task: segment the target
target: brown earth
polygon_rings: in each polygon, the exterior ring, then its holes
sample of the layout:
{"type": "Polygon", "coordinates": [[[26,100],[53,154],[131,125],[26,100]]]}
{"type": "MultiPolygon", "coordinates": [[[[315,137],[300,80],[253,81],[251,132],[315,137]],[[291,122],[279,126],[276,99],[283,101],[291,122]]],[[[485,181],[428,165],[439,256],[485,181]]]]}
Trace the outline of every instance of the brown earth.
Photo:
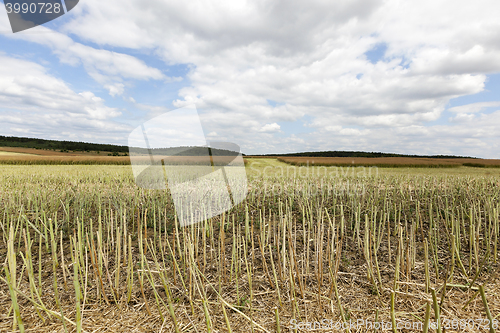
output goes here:
{"type": "Polygon", "coordinates": [[[456,158],[445,159],[437,158],[422,158],[400,157],[382,157],[378,158],[344,157],[278,157],[279,161],[293,165],[316,166],[368,166],[391,167],[455,167],[464,166],[487,167],[500,167],[500,160],[488,159],[456,158]]]}

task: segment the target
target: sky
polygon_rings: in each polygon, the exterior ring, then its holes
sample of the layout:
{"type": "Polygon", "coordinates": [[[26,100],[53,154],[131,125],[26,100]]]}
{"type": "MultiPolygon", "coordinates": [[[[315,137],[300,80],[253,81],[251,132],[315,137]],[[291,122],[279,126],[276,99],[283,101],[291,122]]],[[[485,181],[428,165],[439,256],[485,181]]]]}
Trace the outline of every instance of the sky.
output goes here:
{"type": "Polygon", "coordinates": [[[12,33],[5,7],[0,5],[0,135],[126,145],[129,134],[140,125],[166,112],[194,105],[198,110],[205,135],[209,141],[226,141],[238,144],[244,154],[257,154],[336,150],[388,152],[407,154],[458,155],[500,159],[500,2],[495,0],[453,1],[336,0],[330,1],[232,0],[228,1],[126,0],[82,0],[72,11],[46,24],[18,33],[12,33]]]}

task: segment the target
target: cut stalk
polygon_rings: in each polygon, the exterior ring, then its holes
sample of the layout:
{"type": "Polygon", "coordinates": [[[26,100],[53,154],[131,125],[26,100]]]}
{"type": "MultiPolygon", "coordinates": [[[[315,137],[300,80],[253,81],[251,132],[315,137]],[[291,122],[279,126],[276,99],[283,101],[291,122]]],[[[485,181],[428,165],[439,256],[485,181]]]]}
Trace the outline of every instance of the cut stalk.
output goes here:
{"type": "Polygon", "coordinates": [[[486,297],[484,290],[484,286],[482,285],[479,286],[479,291],[481,295],[485,310],[489,323],[490,333],[495,333],[496,331],[494,327],[493,317],[492,316],[489,309],[486,297]]]}

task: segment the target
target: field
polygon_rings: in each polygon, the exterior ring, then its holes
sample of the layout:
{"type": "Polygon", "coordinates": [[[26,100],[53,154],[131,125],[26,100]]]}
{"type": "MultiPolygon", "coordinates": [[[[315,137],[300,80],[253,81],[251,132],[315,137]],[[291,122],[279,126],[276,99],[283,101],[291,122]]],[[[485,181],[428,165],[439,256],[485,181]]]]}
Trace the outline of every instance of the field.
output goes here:
{"type": "Polygon", "coordinates": [[[279,157],[278,160],[291,165],[315,166],[366,166],[389,167],[421,167],[419,168],[431,167],[448,168],[464,166],[475,167],[489,167],[500,168],[500,160],[486,159],[458,158],[423,158],[401,157],[378,157],[374,158],[358,157],[298,157],[279,157]]]}
{"type": "Polygon", "coordinates": [[[24,154],[40,156],[92,156],[99,155],[94,152],[63,152],[59,150],[36,149],[34,148],[10,147],[0,147],[0,152],[6,154],[10,153],[15,154],[24,154]]]}
{"type": "Polygon", "coordinates": [[[80,165],[93,165],[97,164],[108,165],[112,164],[119,165],[126,165],[130,164],[130,158],[127,156],[107,156],[112,154],[108,152],[100,152],[99,154],[95,152],[66,152],[40,149],[9,147],[0,147],[0,164],[9,165],[80,165]]]}
{"type": "Polygon", "coordinates": [[[4,151],[0,151],[0,156],[26,156],[29,154],[14,152],[4,151]]]}
{"type": "Polygon", "coordinates": [[[500,169],[457,166],[450,168],[384,168],[348,166],[295,166],[272,159],[248,159],[247,168],[249,193],[245,201],[227,213],[184,228],[177,223],[174,207],[168,191],[140,189],[135,185],[130,165],[2,165],[0,172],[0,261],[3,265],[0,275],[0,332],[306,332],[315,327],[316,331],[351,332],[397,331],[402,332],[428,332],[494,332],[500,318],[499,237],[500,169]]]}

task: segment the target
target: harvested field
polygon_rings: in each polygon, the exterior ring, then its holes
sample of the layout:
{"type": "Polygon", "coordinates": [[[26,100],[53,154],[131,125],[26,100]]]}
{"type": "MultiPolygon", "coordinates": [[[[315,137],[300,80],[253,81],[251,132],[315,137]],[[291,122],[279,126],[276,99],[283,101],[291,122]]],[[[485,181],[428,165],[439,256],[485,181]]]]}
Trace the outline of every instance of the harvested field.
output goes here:
{"type": "Polygon", "coordinates": [[[462,166],[481,167],[500,167],[500,160],[460,158],[453,159],[439,158],[427,158],[393,157],[361,158],[339,157],[279,157],[278,160],[285,163],[298,166],[366,166],[389,167],[440,167],[449,168],[462,166]]]}
{"type": "Polygon", "coordinates": [[[27,156],[32,155],[30,154],[15,152],[4,151],[0,150],[0,156],[27,156]]]}
{"type": "Polygon", "coordinates": [[[97,155],[93,156],[71,155],[19,155],[15,156],[5,155],[0,155],[0,164],[21,165],[71,165],[75,164],[86,165],[98,165],[102,164],[121,165],[130,165],[130,158],[127,156],[101,156],[97,155]]]}
{"type": "Polygon", "coordinates": [[[41,156],[81,156],[98,155],[94,153],[74,152],[63,152],[51,150],[39,149],[32,148],[10,147],[0,147],[0,152],[9,152],[14,153],[27,154],[41,156]]]}
{"type": "MultiPolygon", "coordinates": [[[[20,331],[21,326],[30,332],[291,332],[295,322],[302,325],[298,332],[306,332],[307,323],[321,322],[331,328],[320,331],[341,332],[339,324],[359,321],[383,323],[385,333],[391,322],[412,327],[397,332],[421,332],[425,323],[439,323],[446,331],[475,332],[488,330],[488,317],[496,324],[500,316],[499,243],[500,176],[451,175],[439,169],[429,169],[427,174],[407,173],[367,177],[325,177],[321,183],[314,172],[303,178],[285,178],[278,171],[258,172],[255,165],[266,168],[276,165],[263,160],[257,160],[249,176],[249,193],[245,201],[224,214],[188,227],[181,227],[176,221],[176,211],[168,191],[140,189],[135,185],[130,166],[64,165],[3,166],[0,171],[0,262],[4,263],[0,276],[0,332],[20,331]]],[[[349,332],[374,332],[364,325],[349,332]]]]}
{"type": "MultiPolygon", "coordinates": [[[[0,151],[0,164],[23,165],[103,165],[107,164],[114,165],[130,165],[130,156],[102,156],[105,154],[67,153],[26,149],[21,149],[13,148],[18,152],[10,151],[0,151]],[[44,153],[36,155],[31,153],[21,153],[21,151],[34,151],[44,153]]],[[[210,156],[155,156],[155,160],[164,159],[164,164],[179,165],[210,165],[211,161],[210,156]]],[[[212,159],[214,165],[226,165],[232,163],[235,156],[214,156],[212,159]]],[[[135,164],[149,164],[151,160],[149,156],[134,156],[133,160],[135,164]]]]}
{"type": "Polygon", "coordinates": [[[125,165],[130,164],[130,160],[128,156],[105,156],[110,153],[104,152],[99,153],[93,152],[65,152],[49,150],[29,148],[5,147],[0,147],[0,164],[23,165],[65,165],[80,164],[84,165],[101,164],[108,164],[125,165]]]}

